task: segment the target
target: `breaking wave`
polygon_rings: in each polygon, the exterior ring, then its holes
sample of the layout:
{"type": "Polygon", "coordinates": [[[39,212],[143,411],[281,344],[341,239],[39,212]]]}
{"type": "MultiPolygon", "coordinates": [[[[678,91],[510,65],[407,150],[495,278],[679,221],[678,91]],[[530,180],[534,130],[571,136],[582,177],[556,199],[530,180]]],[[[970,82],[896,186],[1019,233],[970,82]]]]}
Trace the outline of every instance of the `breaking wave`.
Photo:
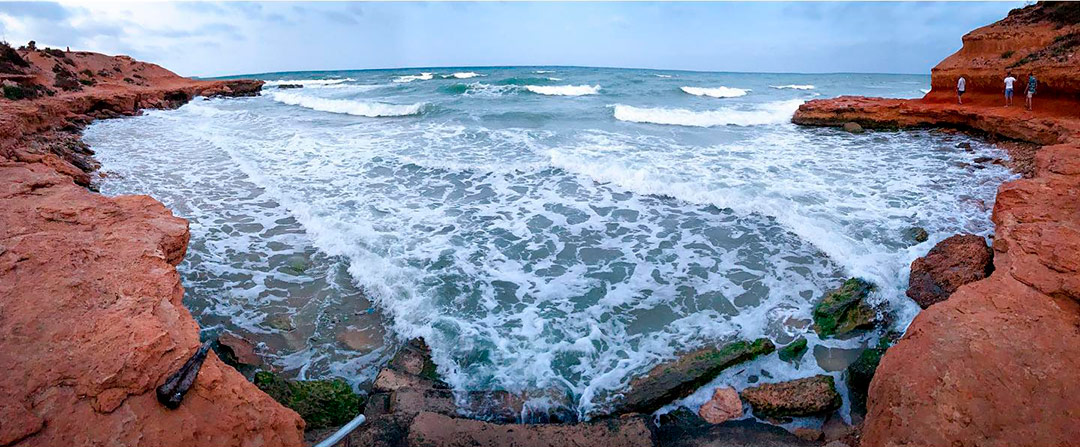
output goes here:
{"type": "Polygon", "coordinates": [[[393,78],[393,82],[400,83],[406,83],[411,82],[417,80],[429,80],[433,79],[433,73],[425,72],[418,75],[408,75],[400,76],[394,79],[393,78]]]}
{"type": "Polygon", "coordinates": [[[806,90],[811,90],[815,89],[815,85],[800,85],[793,84],[789,85],[779,85],[769,86],[775,89],[785,89],[806,90]]]}
{"type": "Polygon", "coordinates": [[[614,116],[617,120],[630,122],[701,127],[707,127],[727,125],[748,126],[787,123],[803,100],[791,100],[766,103],[750,110],[726,109],[703,111],[694,111],[685,109],[665,108],[644,108],[619,104],[614,106],[614,116]]]}
{"type": "Polygon", "coordinates": [[[368,117],[389,117],[418,115],[423,113],[424,103],[417,103],[404,105],[352,100],[319,98],[288,92],[274,92],[271,97],[277,102],[306,108],[318,111],[368,117]]]}
{"type": "Polygon", "coordinates": [[[544,86],[530,85],[524,87],[529,91],[537,94],[559,96],[574,96],[591,95],[599,93],[601,88],[598,84],[594,86],[584,85],[544,86]]]}
{"type": "Polygon", "coordinates": [[[749,91],[749,89],[743,89],[727,87],[723,86],[714,88],[692,87],[682,86],[681,90],[686,93],[697,96],[706,96],[716,98],[728,98],[745,96],[749,91]]]}

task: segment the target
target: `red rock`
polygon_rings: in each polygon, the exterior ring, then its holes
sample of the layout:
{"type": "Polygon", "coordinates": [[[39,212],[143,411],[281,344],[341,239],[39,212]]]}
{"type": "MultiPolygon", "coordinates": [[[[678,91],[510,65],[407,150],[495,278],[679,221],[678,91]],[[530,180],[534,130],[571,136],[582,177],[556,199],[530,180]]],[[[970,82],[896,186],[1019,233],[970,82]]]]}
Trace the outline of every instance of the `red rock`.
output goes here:
{"type": "Polygon", "coordinates": [[[1053,23],[1051,14],[1080,14],[1080,4],[1040,3],[964,37],[964,48],[938,66],[933,73],[934,91],[921,101],[845,97],[804,103],[793,119],[796,123],[837,126],[852,120],[869,127],[947,127],[986,132],[992,135],[1045,145],[1035,153],[1031,176],[1001,185],[994,208],[994,272],[990,277],[958,288],[947,300],[929,307],[916,317],[898,343],[886,351],[869,387],[868,413],[862,427],[862,445],[881,446],[937,445],[1022,446],[1071,445],[1080,433],[1080,329],[1080,201],[1080,116],[1076,115],[1080,76],[1076,52],[1066,53],[1063,62],[1045,60],[1018,67],[1017,76],[1034,67],[1041,84],[1033,113],[1020,106],[1003,109],[997,88],[1003,63],[1010,65],[1053,44],[1054,39],[1080,32],[1080,22],[1053,23]],[[962,71],[975,93],[961,106],[950,104],[955,75],[962,71]],[[1005,58],[1000,54],[1008,49],[1016,53],[1005,58]]]}
{"type": "Polygon", "coordinates": [[[712,424],[718,424],[731,419],[737,419],[743,417],[743,406],[737,391],[731,387],[722,387],[716,389],[711,399],[701,406],[698,413],[701,418],[712,424]]]}
{"type": "MultiPolygon", "coordinates": [[[[182,303],[183,291],[175,267],[183,258],[189,237],[187,221],[173,216],[162,204],[147,196],[104,197],[79,186],[90,184],[86,169],[96,168],[72,133],[87,122],[76,117],[107,110],[128,116],[147,106],[178,106],[170,92],[198,93],[213,88],[240,90],[261,84],[187,80],[159,67],[101,55],[78,52],[76,71],[125,60],[123,71],[142,67],[148,85],[136,87],[103,79],[93,87],[34,100],[0,101],[0,252],[0,362],[6,368],[0,376],[0,445],[150,445],[297,446],[302,442],[303,421],[293,412],[281,406],[212,354],[207,357],[195,382],[178,409],[170,411],[157,402],[154,389],[199,346],[199,327],[182,303]]],[[[29,56],[34,75],[49,81],[53,62],[36,53],[29,56]]]]}
{"type": "Polygon", "coordinates": [[[797,428],[793,430],[794,435],[802,440],[807,441],[817,441],[822,438],[822,430],[815,429],[811,428],[797,428]]]}
{"type": "Polygon", "coordinates": [[[224,333],[219,336],[218,341],[219,345],[233,357],[232,360],[239,364],[256,366],[262,363],[260,357],[256,354],[254,345],[250,342],[240,337],[230,333],[224,333]]]}
{"type": "Polygon", "coordinates": [[[743,400],[747,401],[752,407],[755,415],[762,417],[775,417],[804,416],[829,412],[839,408],[841,404],[841,396],[836,392],[833,376],[819,375],[785,382],[765,384],[744,389],[740,394],[743,400]]]}
{"type": "Polygon", "coordinates": [[[935,245],[926,256],[916,259],[912,264],[907,295],[919,304],[924,309],[935,303],[945,300],[961,286],[987,277],[993,270],[993,251],[981,236],[967,234],[951,236],[935,245]]]}

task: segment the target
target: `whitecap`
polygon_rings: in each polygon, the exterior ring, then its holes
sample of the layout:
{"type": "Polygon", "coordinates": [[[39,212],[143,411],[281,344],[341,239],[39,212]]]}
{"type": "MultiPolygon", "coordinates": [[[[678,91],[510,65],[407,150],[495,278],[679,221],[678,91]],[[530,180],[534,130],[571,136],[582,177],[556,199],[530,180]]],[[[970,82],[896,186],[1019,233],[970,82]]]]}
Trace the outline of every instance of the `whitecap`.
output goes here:
{"type": "Polygon", "coordinates": [[[289,105],[293,105],[319,111],[369,117],[387,117],[417,115],[423,112],[424,103],[404,104],[393,104],[353,100],[320,98],[289,92],[274,92],[271,96],[276,101],[289,105]]]}
{"type": "Polygon", "coordinates": [[[672,76],[673,75],[659,74],[654,74],[654,76],[661,78],[671,78],[672,76]]]}
{"type": "Polygon", "coordinates": [[[577,96],[598,94],[601,87],[598,85],[593,86],[587,85],[541,86],[528,85],[524,87],[529,91],[537,94],[559,96],[577,96]]]}
{"type": "Polygon", "coordinates": [[[441,75],[442,78],[447,78],[466,79],[483,76],[483,75],[473,72],[458,72],[448,75],[441,75]]]}
{"type": "Polygon", "coordinates": [[[695,87],[682,86],[681,90],[686,93],[697,96],[705,96],[717,98],[728,98],[744,96],[749,92],[749,89],[744,89],[721,86],[713,88],[695,87]]]}
{"type": "Polygon", "coordinates": [[[708,127],[725,125],[748,126],[784,123],[790,121],[791,117],[803,100],[789,100],[767,103],[750,110],[726,109],[703,111],[694,111],[686,109],[664,108],[644,108],[619,104],[614,106],[614,116],[617,120],[630,122],[700,127],[708,127]]]}
{"type": "Polygon", "coordinates": [[[775,89],[785,89],[806,90],[812,90],[816,88],[814,85],[808,85],[810,84],[802,85],[793,84],[789,85],[777,85],[769,86],[775,89]]]}
{"type": "Polygon", "coordinates": [[[404,83],[411,82],[417,80],[429,80],[433,79],[433,74],[429,72],[424,72],[418,75],[406,75],[400,76],[394,79],[393,78],[393,82],[400,83],[404,83]]]}
{"type": "Polygon", "coordinates": [[[336,86],[346,82],[354,81],[356,79],[348,78],[343,78],[341,79],[310,79],[288,80],[273,80],[264,82],[264,86],[274,87],[282,85],[302,85],[306,88],[317,87],[323,87],[336,86]]]}

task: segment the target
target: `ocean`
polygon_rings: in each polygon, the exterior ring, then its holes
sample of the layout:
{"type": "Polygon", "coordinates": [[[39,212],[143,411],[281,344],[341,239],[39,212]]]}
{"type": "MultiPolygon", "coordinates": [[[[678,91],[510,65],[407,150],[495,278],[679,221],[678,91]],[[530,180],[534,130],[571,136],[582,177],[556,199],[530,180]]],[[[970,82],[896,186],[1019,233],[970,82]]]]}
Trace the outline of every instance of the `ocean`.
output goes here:
{"type": "MultiPolygon", "coordinates": [[[[907,98],[923,96],[930,76],[859,74],[765,74],[559,67],[497,67],[282,73],[253,76],[268,81],[260,98],[196,100],[174,111],[147,111],[143,116],[94,122],[84,134],[108,174],[99,181],[104,194],[150,194],[191,223],[191,244],[181,269],[186,303],[208,336],[228,329],[258,343],[266,361],[297,378],[343,377],[357,385],[370,380],[404,339],[425,336],[443,377],[458,391],[499,389],[523,394],[539,405],[556,399],[584,416],[597,412],[635,376],[686,349],[766,336],[781,345],[805,335],[811,353],[790,364],[771,356],[727,371],[711,384],[735,386],[831,373],[844,390],[842,370],[864,346],[876,343],[881,331],[840,339],[819,339],[809,325],[812,305],[848,277],[859,276],[878,285],[874,296],[893,330],[903,330],[919,309],[904,295],[910,263],[940,240],[958,232],[991,234],[990,210],[998,185],[1015,176],[1003,166],[974,164],[975,157],[1008,157],[992,144],[958,133],[927,130],[849,134],[838,129],[798,127],[789,119],[803,101],[847,94],[907,98]],[[929,230],[929,241],[914,243],[904,233],[915,226],[929,230]]],[[[680,403],[695,408],[709,396],[708,386],[680,403]]]]}

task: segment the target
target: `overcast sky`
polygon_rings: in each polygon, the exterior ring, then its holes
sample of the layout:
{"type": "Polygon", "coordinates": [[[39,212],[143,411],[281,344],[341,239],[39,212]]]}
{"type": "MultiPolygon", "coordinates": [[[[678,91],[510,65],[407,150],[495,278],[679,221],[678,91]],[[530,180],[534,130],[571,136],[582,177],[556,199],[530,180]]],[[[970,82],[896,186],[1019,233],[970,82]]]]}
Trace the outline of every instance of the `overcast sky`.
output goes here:
{"type": "Polygon", "coordinates": [[[538,65],[572,65],[700,70],[710,71],[927,73],[934,64],[961,47],[962,34],[1000,19],[1024,2],[906,3],[289,3],[285,2],[81,3],[0,3],[0,37],[20,46],[32,39],[43,45],[127,55],[162,65],[185,76],[210,76],[285,71],[446,66],[538,65]]]}

